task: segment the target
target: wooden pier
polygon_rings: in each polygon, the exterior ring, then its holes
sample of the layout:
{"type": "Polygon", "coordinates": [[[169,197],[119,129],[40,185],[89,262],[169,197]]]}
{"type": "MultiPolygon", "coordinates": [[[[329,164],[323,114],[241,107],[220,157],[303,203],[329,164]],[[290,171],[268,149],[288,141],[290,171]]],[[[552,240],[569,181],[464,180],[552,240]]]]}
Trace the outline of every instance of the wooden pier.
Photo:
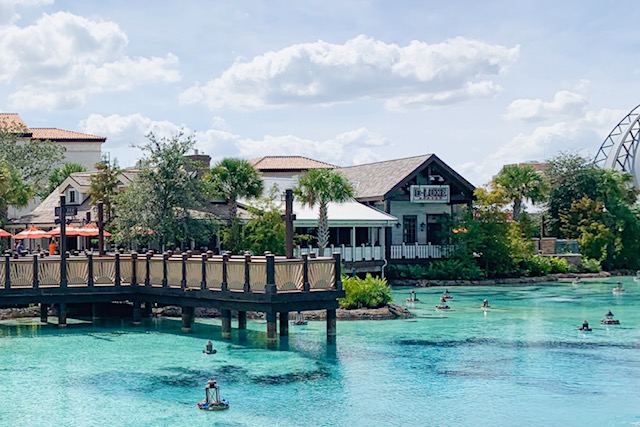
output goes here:
{"type": "Polygon", "coordinates": [[[64,266],[60,257],[48,257],[40,258],[36,255],[20,258],[4,257],[4,268],[0,268],[0,308],[40,303],[42,316],[46,322],[46,307],[51,304],[58,304],[58,325],[65,328],[67,322],[67,304],[93,303],[94,318],[99,317],[98,308],[99,303],[127,301],[133,303],[133,323],[141,323],[144,307],[148,313],[153,304],[182,306],[182,328],[184,332],[190,332],[196,307],[214,307],[222,314],[222,338],[227,339],[231,336],[232,311],[237,312],[238,329],[246,329],[246,311],[266,312],[267,326],[267,338],[270,343],[276,342],[278,334],[277,321],[279,317],[279,336],[288,336],[289,312],[312,310],[327,310],[327,341],[334,342],[336,334],[336,312],[339,298],[344,297],[340,276],[341,261],[339,253],[332,258],[311,258],[305,254],[302,258],[289,259],[272,255],[260,256],[214,256],[208,253],[192,257],[190,253],[157,255],[132,253],[98,257],[90,254],[68,257],[64,266]]]}

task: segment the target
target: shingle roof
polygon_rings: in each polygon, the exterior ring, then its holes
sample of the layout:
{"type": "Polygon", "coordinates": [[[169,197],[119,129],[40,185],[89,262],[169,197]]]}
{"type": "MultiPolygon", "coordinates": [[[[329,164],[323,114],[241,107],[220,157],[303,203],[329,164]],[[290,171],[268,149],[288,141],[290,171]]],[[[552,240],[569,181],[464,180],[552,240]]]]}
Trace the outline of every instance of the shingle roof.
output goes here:
{"type": "Polygon", "coordinates": [[[105,137],[65,130],[54,128],[31,128],[32,136],[33,139],[46,140],[80,140],[87,141],[85,140],[103,141],[101,142],[107,141],[105,137]]]}
{"type": "Polygon", "coordinates": [[[266,170],[280,170],[284,171],[291,170],[328,169],[334,169],[336,166],[323,162],[301,156],[265,156],[248,160],[253,167],[259,171],[266,170]]]}
{"type": "Polygon", "coordinates": [[[363,198],[382,197],[410,175],[421,165],[431,158],[431,154],[419,156],[372,163],[336,169],[337,171],[347,178],[354,186],[356,190],[356,198],[363,198]]]}

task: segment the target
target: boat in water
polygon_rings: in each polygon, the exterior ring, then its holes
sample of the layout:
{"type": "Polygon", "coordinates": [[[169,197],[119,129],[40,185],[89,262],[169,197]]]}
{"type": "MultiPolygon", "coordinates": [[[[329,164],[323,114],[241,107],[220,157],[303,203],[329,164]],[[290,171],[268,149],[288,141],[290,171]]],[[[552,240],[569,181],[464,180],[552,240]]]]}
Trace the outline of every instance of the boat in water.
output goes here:
{"type": "Polygon", "coordinates": [[[614,314],[609,310],[604,319],[601,320],[600,323],[606,325],[618,325],[620,324],[619,320],[613,318],[614,314]]]}
{"type": "Polygon", "coordinates": [[[612,292],[615,293],[620,293],[625,292],[625,289],[622,287],[621,282],[617,282],[616,286],[612,289],[612,292]]]}
{"type": "Polygon", "coordinates": [[[207,383],[205,390],[205,399],[198,403],[198,408],[202,410],[215,411],[220,411],[229,409],[229,403],[224,399],[220,398],[219,388],[217,384],[216,380],[210,379],[207,383]]]}
{"type": "Polygon", "coordinates": [[[304,317],[304,315],[300,312],[299,311],[296,315],[295,319],[291,322],[292,325],[303,326],[303,325],[307,325],[307,321],[304,317]]]}

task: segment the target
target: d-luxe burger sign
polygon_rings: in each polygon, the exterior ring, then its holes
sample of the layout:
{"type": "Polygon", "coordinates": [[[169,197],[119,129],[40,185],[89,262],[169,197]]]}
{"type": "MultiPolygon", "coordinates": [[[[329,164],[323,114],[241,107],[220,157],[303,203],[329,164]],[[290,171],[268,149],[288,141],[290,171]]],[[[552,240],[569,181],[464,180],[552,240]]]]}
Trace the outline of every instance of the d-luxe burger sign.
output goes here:
{"type": "Polygon", "coordinates": [[[450,200],[450,189],[448,185],[412,185],[410,188],[410,199],[412,203],[448,203],[450,200]]]}

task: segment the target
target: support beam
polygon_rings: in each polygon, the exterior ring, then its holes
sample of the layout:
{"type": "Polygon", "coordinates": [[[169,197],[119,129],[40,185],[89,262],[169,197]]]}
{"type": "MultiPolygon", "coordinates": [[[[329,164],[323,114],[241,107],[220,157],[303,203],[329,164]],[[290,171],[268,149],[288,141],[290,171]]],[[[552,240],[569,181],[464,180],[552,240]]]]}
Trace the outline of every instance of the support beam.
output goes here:
{"type": "Polygon", "coordinates": [[[238,329],[241,330],[246,330],[247,324],[247,319],[246,312],[244,311],[238,311],[238,329]]]}
{"type": "Polygon", "coordinates": [[[281,337],[284,337],[290,335],[288,334],[289,326],[289,312],[280,312],[279,315],[279,332],[281,337]]]}
{"type": "Polygon", "coordinates": [[[229,310],[223,309],[222,311],[221,309],[222,325],[222,339],[230,339],[231,337],[231,311],[229,310]]]}
{"type": "Polygon", "coordinates": [[[93,303],[92,306],[92,323],[96,324],[99,320],[100,322],[100,304],[98,303],[93,303]]]}
{"type": "Polygon", "coordinates": [[[336,325],[336,309],[328,309],[326,313],[327,331],[327,343],[335,343],[337,330],[336,325]]]}
{"type": "Polygon", "coordinates": [[[266,314],[267,322],[267,343],[270,344],[275,344],[277,340],[276,329],[276,314],[275,312],[273,313],[268,313],[266,314]]]}
{"type": "Polygon", "coordinates": [[[133,324],[136,325],[140,325],[142,322],[142,311],[141,304],[139,300],[134,300],[133,305],[133,324]]]}
{"type": "Polygon", "coordinates": [[[151,318],[152,316],[152,304],[154,304],[150,301],[145,301],[143,308],[142,315],[143,318],[151,318]]]}
{"type": "Polygon", "coordinates": [[[67,307],[66,303],[61,303],[59,304],[58,315],[58,327],[61,328],[66,328],[67,326],[67,307]]]}
{"type": "Polygon", "coordinates": [[[194,307],[186,306],[182,306],[182,333],[192,333],[192,326],[194,315],[194,307]]]}
{"type": "Polygon", "coordinates": [[[48,305],[43,303],[40,303],[40,319],[41,323],[47,323],[48,321],[48,305]]]}

